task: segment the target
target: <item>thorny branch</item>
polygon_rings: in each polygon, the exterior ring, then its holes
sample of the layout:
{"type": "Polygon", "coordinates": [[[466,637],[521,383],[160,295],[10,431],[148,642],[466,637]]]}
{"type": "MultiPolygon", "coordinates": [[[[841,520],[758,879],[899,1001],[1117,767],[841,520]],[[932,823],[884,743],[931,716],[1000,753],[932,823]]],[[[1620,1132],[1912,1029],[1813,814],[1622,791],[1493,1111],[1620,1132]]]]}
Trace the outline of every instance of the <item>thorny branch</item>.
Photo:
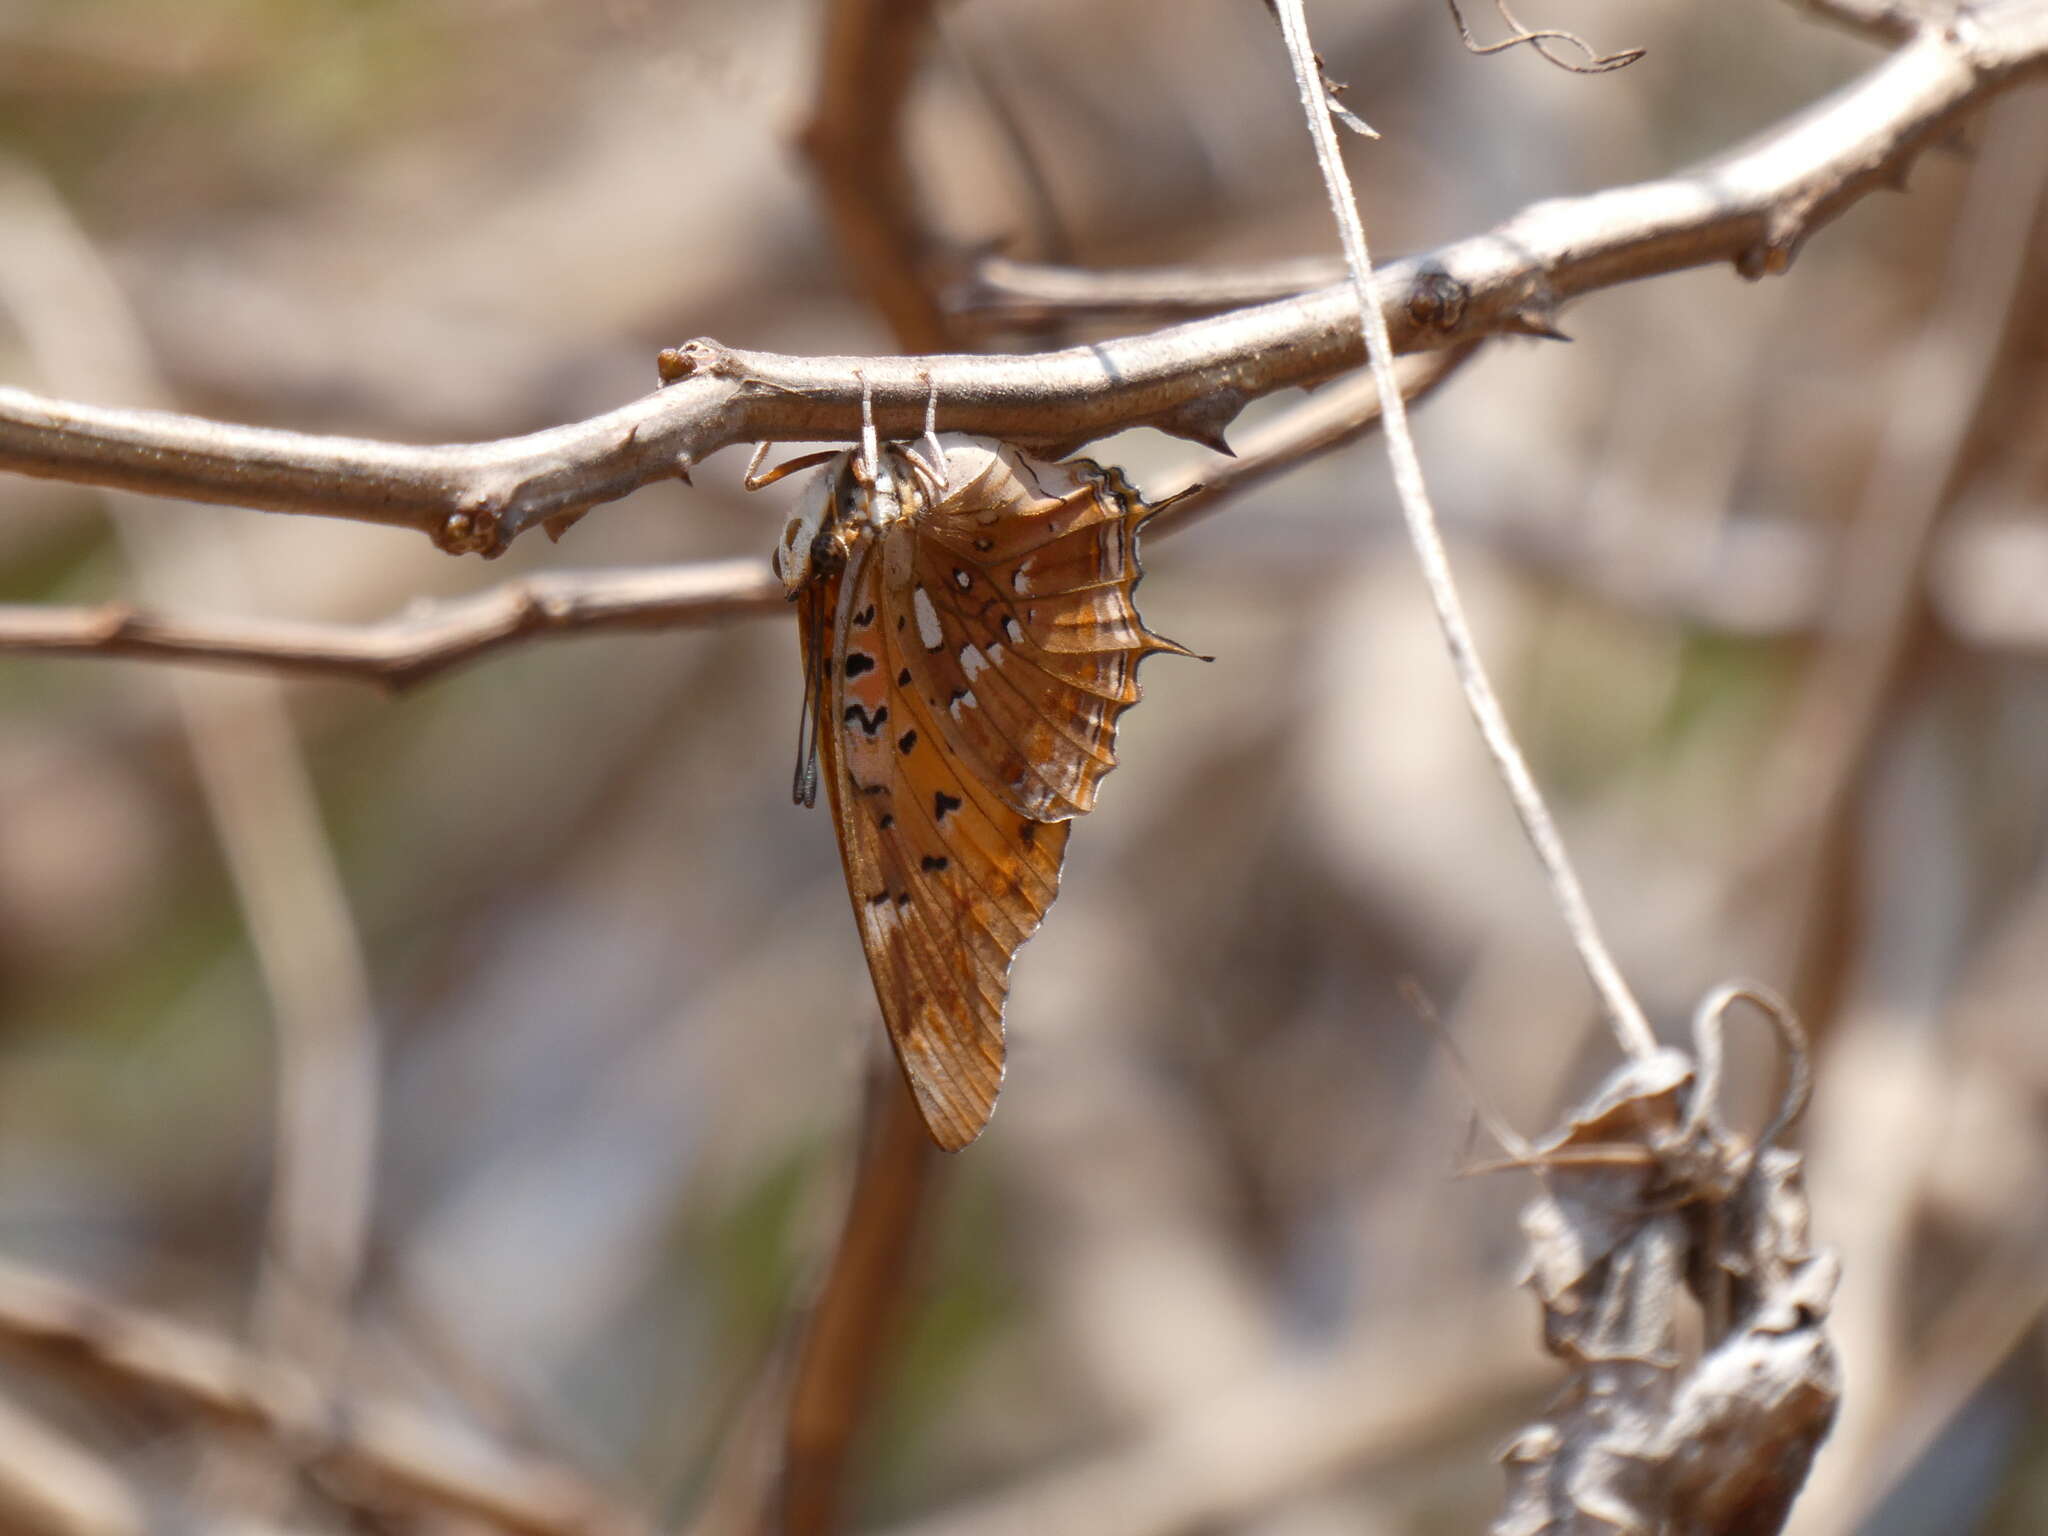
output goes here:
{"type": "MultiPolygon", "coordinates": [[[[0,652],[225,666],[365,682],[403,691],[514,647],[546,639],[615,632],[662,632],[784,614],[787,606],[779,583],[760,560],[738,559],[618,570],[541,572],[459,598],[419,602],[387,618],[362,625],[159,613],[122,602],[86,606],[0,605],[0,652]]],[[[1524,529],[1475,527],[1456,530],[1493,545],[1503,558],[1628,610],[1678,615],[1704,629],[1755,637],[1800,635],[1825,622],[1833,587],[1819,578],[1829,563],[1816,530],[1772,527],[1755,549],[1740,539],[1716,557],[1718,577],[1690,576],[1691,564],[1635,580],[1604,572],[1579,543],[1524,529]]],[[[1254,487],[1376,428],[1380,414],[1371,378],[1363,373],[1325,388],[1239,441],[1235,457],[1190,464],[1145,485],[1150,500],[1171,503],[1147,529],[1147,549],[1221,509],[1254,487]]],[[[2048,550],[2029,528],[1966,522],[1940,533],[1925,575],[1932,614],[1959,645],[2025,657],[2048,654],[2048,631],[2036,608],[2013,597],[2048,568],[2048,550]]],[[[1457,347],[1404,360],[1404,395],[1412,405],[1445,382],[1477,353],[1457,347]]]]}
{"type": "MultiPolygon", "coordinates": [[[[845,440],[857,429],[862,369],[884,433],[917,431],[929,389],[938,388],[943,427],[988,433],[1039,449],[1063,449],[1127,426],[1148,425],[1214,445],[1246,400],[1277,388],[1321,380],[1359,364],[1363,350],[1348,285],[1155,332],[1031,357],[805,358],[746,352],[703,339],[663,354],[665,389],[595,417],[521,437],[476,444],[413,446],[254,428],[165,413],[103,408],[0,388],[0,469],[204,501],[418,528],[450,552],[498,554],[523,532],[688,470],[721,447],[753,441],[845,440]]],[[[1979,7],[1950,31],[1921,33],[1859,81],[1748,145],[1665,180],[1531,206],[1495,230],[1383,269],[1376,287],[1396,350],[1411,352],[1501,331],[1550,333],[1564,301],[1617,283],[1726,260],[1750,277],[1785,271],[1803,238],[1874,188],[1897,184],[1915,154],[1997,93],[2048,67],[2048,2],[2005,0],[1979,7]]]]}
{"type": "MultiPolygon", "coordinates": [[[[545,571],[460,599],[418,604],[381,621],[360,625],[154,614],[120,602],[84,607],[0,604],[0,650],[59,656],[121,658],[258,668],[292,675],[352,678],[402,690],[509,647],[548,637],[627,630],[672,630],[787,612],[782,585],[760,560],[746,558],[616,571],[545,571]]],[[[1369,376],[1361,375],[1320,392],[1244,441],[1236,457],[1186,468],[1146,488],[1155,503],[1171,501],[1147,535],[1161,538],[1211,513],[1259,483],[1373,429],[1379,418],[1378,398],[1369,376]]],[[[1411,401],[1430,393],[1475,354],[1470,344],[1410,360],[1403,387],[1411,401]]]]}
{"type": "MultiPolygon", "coordinates": [[[[503,443],[416,449],[236,428],[144,413],[97,412],[0,390],[0,467],[99,484],[136,484],[194,497],[420,527],[450,549],[496,553],[521,531],[688,467],[718,446],[755,437],[840,436],[853,413],[845,375],[855,360],[751,357],[705,342],[671,355],[675,388],[594,420],[503,443]],[[58,472],[15,461],[21,442],[45,429],[72,459],[58,472]],[[274,455],[235,468],[214,436],[247,432],[274,455]],[[149,432],[162,428],[189,457],[155,481],[149,432]],[[92,432],[112,421],[122,434],[108,472],[138,479],[101,479],[92,432]],[[750,371],[756,361],[784,367],[780,376],[750,371]],[[783,429],[752,434],[742,428],[778,420],[783,429]],[[195,484],[257,493],[209,495],[195,484]]],[[[2038,6],[2008,5],[2001,47],[1950,38],[1901,78],[1919,91],[1897,115],[1880,114],[1868,81],[1774,142],[1786,154],[1819,126],[1830,174],[1779,182],[1776,204],[1736,175],[1741,200],[1694,217],[1680,208],[1684,178],[1530,210],[1495,233],[1383,275],[1379,290],[1400,346],[1419,348],[1505,329],[1542,330],[1563,299],[1632,277],[1734,256],[1751,274],[1780,269],[1803,234],[1899,167],[1934,134],[2048,55],[2038,6]],[[1575,243],[1570,234],[1609,228],[1610,242],[1575,243]],[[1489,241],[1509,249],[1505,266],[1490,267],[1489,241]],[[1963,85],[1937,66],[1962,60],[1963,85]],[[1507,238],[1520,225],[1550,242],[1507,238]],[[1635,233],[1602,222],[1619,211],[1635,233]]],[[[406,683],[535,634],[700,622],[779,606],[753,561],[613,577],[544,576],[364,631],[325,626],[176,624],[112,607],[68,616],[49,610],[0,611],[0,646],[10,623],[32,644],[50,635],[34,617],[79,624],[78,638],[39,648],[253,663],[406,683]]],[[[1083,420],[1104,430],[1142,420],[1207,441],[1221,432],[1175,367],[1221,369],[1220,343],[1199,326],[1119,344],[1123,356],[1156,363],[1141,392],[1090,381],[1069,352],[1050,359],[1098,411],[1083,420]],[[1164,400],[1160,413],[1119,418],[1117,410],[1164,400]]],[[[1230,409],[1261,390],[1312,377],[1347,346],[1342,293],[1271,305],[1267,322],[1297,350],[1274,372],[1255,359],[1227,381],[1230,409]],[[1321,303],[1320,332],[1300,312],[1321,303]]],[[[1000,367],[1037,360],[947,358],[960,369],[967,406],[1044,431],[1058,422],[999,389],[1000,367]]],[[[526,1490],[513,1467],[472,1479],[511,1500],[526,1490]]],[[[883,405],[907,420],[923,400],[921,379],[883,405]]],[[[447,1506],[506,1519],[490,1505],[467,1505],[459,1476],[447,1506]]],[[[0,1274],[0,1333],[20,1324],[0,1274]]],[[[947,425],[1001,430],[961,416],[946,393],[947,425]]],[[[59,1328],[41,1336],[70,1353],[83,1347],[59,1328]]],[[[1719,165],[1747,164],[1764,156],[1765,145],[1719,165]]],[[[1925,38],[1871,79],[1931,46],[1925,38]]],[[[512,1518],[515,1529],[571,1529],[512,1518]]],[[[1019,440],[1063,443],[1020,430],[1019,440]]]]}

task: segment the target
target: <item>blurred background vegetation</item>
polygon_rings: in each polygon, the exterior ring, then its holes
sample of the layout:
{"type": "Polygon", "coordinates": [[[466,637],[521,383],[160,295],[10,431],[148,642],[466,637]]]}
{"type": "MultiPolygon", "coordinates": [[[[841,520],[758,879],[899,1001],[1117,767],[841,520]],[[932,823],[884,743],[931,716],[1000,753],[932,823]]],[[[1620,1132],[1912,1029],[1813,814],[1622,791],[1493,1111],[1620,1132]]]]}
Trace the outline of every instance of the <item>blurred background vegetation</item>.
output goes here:
{"type": "MultiPolygon", "coordinates": [[[[671,1523],[696,1511],[834,1237],[876,1020],[827,819],[787,803],[800,671],[780,620],[675,635],[547,641],[394,698],[344,683],[209,682],[197,706],[165,667],[7,658],[0,671],[0,1255],[227,1335],[259,1332],[265,1225],[278,1173],[278,1005],[261,946],[326,921],[300,995],[367,998],[378,1040],[374,1199],[349,1333],[319,1368],[337,1390],[409,1398],[575,1465],[671,1523]],[[257,719],[287,722],[349,926],[285,872],[264,941],[223,853],[223,814],[255,850],[303,850],[220,766],[257,719]]],[[[1717,269],[1596,295],[1564,316],[1575,345],[1498,342],[1417,420],[1487,650],[1632,976],[1670,1035],[1711,980],[1747,974],[1792,992],[1818,1041],[1821,1097],[1806,1128],[1819,1235],[1842,1248],[1849,1407],[1802,1530],[2024,1532],[2048,1524],[2048,1158],[2043,1132],[2048,700],[2026,578],[2048,573],[2048,254],[2037,206],[2048,130],[2014,99],[1971,142],[1822,232],[1787,278],[1752,287],[1717,269]],[[1982,396],[1954,442],[1919,442],[1896,402],[1982,396]],[[1944,320],[2004,262],[2022,276],[1989,335],[1944,320]],[[1934,459],[1934,505],[1886,498],[1934,459]]],[[[1399,989],[1414,977],[1464,1046],[1486,1099],[1533,1134],[1613,1056],[1452,685],[1370,443],[1306,466],[1156,550],[1142,596],[1148,621],[1217,661],[1152,666],[1101,805],[1076,834],[1062,900],[1016,969],[1009,1082],[989,1135],[950,1164],[853,1501],[858,1525],[991,1529],[991,1496],[1128,1459],[1205,1403],[1268,1404],[1213,1456],[1246,1458],[1255,1500],[1133,1526],[1104,1495],[1068,1531],[1428,1532],[1479,1529],[1499,1500],[1491,1453],[1551,1384],[1518,1277],[1517,1181],[1454,1176],[1475,1155],[1469,1095],[1399,989]],[[1300,1475],[1256,1482],[1266,1435],[1330,1441],[1300,1475]],[[1307,1371],[1319,1396],[1260,1398],[1307,1371]]],[[[816,78],[818,8],[788,0],[0,0],[0,380],[73,397],[412,442],[501,436],[596,413],[652,387],[654,352],[694,335],[801,353],[890,350],[843,275],[792,138],[816,78]],[[145,369],[95,368],[107,344],[59,289],[97,263],[145,369]]],[[[1334,249],[1276,35],[1247,0],[985,0],[948,7],[911,101],[909,156],[928,215],[955,247],[1047,255],[1047,225],[989,102],[1015,114],[1078,264],[1246,262],[1334,249]]],[[[1780,6],[1577,6],[1537,18],[1650,54],[1620,75],[1575,78],[1524,54],[1471,58],[1433,6],[1321,6],[1319,46],[1383,142],[1352,150],[1379,253],[1415,251],[1482,229],[1534,200],[1655,176],[1751,135],[1873,63],[1877,52],[1780,6]]],[[[188,610],[361,621],[531,570],[766,554],[786,490],[743,496],[733,454],[482,566],[395,532],[236,511],[128,504],[42,480],[0,483],[0,598],[61,605],[143,595],[188,610]]],[[[111,1463],[159,1509],[228,1508],[213,1431],[23,1358],[0,1367],[0,1392],[111,1463]]],[[[1200,450],[1138,432],[1089,450],[1146,483],[1200,450]]],[[[357,1529],[327,1495],[301,1488],[276,1513],[288,1529],[357,1529]]],[[[1745,1039],[1743,1104],[1761,1120],[1776,1062],[1745,1039]]]]}

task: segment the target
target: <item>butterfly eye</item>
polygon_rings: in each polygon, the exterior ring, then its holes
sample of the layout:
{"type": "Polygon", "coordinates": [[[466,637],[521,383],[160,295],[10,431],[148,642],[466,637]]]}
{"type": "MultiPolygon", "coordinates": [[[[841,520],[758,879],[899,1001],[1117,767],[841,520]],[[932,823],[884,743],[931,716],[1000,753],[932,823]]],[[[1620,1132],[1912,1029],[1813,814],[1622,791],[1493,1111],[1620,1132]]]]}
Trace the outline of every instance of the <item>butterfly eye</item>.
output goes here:
{"type": "Polygon", "coordinates": [[[808,561],[810,569],[823,575],[833,575],[843,570],[846,562],[845,552],[839,540],[829,531],[820,531],[811,542],[808,561]]]}

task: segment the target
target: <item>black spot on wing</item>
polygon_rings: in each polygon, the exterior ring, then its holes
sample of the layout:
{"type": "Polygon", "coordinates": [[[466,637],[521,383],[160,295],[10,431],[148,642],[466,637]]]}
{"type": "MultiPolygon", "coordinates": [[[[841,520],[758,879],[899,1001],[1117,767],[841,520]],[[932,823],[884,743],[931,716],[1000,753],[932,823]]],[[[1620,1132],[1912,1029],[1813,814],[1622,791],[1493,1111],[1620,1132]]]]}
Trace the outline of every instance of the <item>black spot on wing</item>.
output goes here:
{"type": "Polygon", "coordinates": [[[844,666],[844,675],[849,679],[863,675],[875,668],[876,663],[873,657],[865,652],[851,651],[846,656],[844,666]]]}
{"type": "Polygon", "coordinates": [[[940,790],[934,793],[934,804],[935,820],[942,824],[949,813],[958,811],[964,803],[961,799],[940,790]]]}
{"type": "Polygon", "coordinates": [[[879,705],[871,716],[859,703],[847,705],[844,714],[845,723],[859,726],[865,736],[873,738],[889,716],[888,705],[879,705]]]}
{"type": "Polygon", "coordinates": [[[852,617],[852,625],[857,628],[864,628],[871,624],[875,617],[875,606],[871,603],[852,617]]]}
{"type": "Polygon", "coordinates": [[[908,668],[904,668],[899,671],[896,681],[899,687],[909,687],[912,682],[912,675],[908,668]]]}
{"type": "Polygon", "coordinates": [[[945,856],[925,855],[921,861],[921,869],[926,873],[932,873],[946,870],[950,865],[950,859],[945,856]]]}
{"type": "Polygon", "coordinates": [[[899,751],[906,755],[915,748],[918,738],[917,732],[913,729],[905,733],[898,741],[899,751]]]}

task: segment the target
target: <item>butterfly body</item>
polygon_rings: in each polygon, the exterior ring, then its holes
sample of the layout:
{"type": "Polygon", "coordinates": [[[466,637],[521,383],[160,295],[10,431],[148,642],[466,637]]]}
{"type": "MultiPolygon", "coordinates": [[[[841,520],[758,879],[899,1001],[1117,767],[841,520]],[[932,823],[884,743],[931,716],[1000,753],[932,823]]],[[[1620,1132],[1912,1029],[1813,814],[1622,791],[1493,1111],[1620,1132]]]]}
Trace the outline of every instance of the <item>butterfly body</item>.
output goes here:
{"type": "Polygon", "coordinates": [[[823,782],[833,811],[849,892],[883,1015],[904,1072],[935,1141],[952,1150],[971,1142],[986,1124],[1004,1075],[1003,1016],[1012,959],[1055,899],[1071,819],[1093,807],[1100,779],[1113,767],[1117,715],[1139,698],[1136,665],[1154,651],[1188,652],[1145,629],[1134,608],[1137,529],[1150,511],[1117,473],[1084,460],[1052,464],[990,439],[949,434],[936,440],[937,464],[899,444],[883,445],[871,463],[851,452],[832,457],[800,498],[776,553],[776,566],[798,610],[816,780],[799,767],[799,799],[823,782]]]}

